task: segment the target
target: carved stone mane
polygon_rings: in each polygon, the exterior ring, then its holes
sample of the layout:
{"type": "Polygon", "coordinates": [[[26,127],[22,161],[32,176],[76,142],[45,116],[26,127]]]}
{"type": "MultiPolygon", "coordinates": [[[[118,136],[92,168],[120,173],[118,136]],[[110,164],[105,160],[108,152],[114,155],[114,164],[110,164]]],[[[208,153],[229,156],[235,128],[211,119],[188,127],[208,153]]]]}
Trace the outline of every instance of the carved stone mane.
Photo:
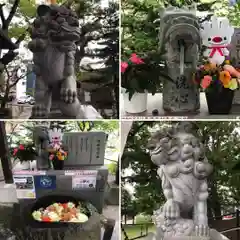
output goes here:
{"type": "Polygon", "coordinates": [[[56,47],[59,51],[64,52],[73,51],[77,48],[75,42],[80,39],[80,32],[78,19],[76,14],[69,9],[63,6],[58,6],[56,5],[46,6],[43,5],[38,8],[38,17],[34,20],[31,34],[32,40],[29,44],[29,49],[33,52],[45,51],[48,46],[52,46],[56,47]]]}
{"type": "Polygon", "coordinates": [[[154,133],[150,141],[150,146],[151,150],[152,160],[156,165],[160,166],[164,165],[167,172],[171,177],[177,177],[180,173],[184,174],[191,173],[198,179],[202,179],[207,177],[211,171],[211,168],[205,156],[204,147],[197,137],[192,133],[191,128],[186,130],[186,127],[189,128],[189,126],[184,126],[184,127],[180,125],[163,129],[154,133]]]}

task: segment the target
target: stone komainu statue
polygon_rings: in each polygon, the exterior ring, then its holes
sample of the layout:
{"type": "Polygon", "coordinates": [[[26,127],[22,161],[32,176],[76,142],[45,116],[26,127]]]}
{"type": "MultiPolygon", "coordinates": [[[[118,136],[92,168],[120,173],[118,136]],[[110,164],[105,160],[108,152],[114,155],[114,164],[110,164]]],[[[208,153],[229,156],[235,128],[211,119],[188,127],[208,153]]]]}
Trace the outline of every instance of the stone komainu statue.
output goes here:
{"type": "Polygon", "coordinates": [[[51,5],[51,6],[40,5],[37,10],[37,16],[33,23],[31,34],[32,40],[29,44],[29,48],[33,53],[33,60],[34,64],[33,69],[36,75],[35,98],[35,105],[32,112],[32,118],[47,118],[49,114],[52,102],[57,103],[59,108],[64,116],[68,118],[85,118],[82,108],[77,96],[76,78],[74,70],[76,43],[80,38],[80,31],[78,19],[76,15],[71,10],[64,6],[51,5]]]}
{"type": "Polygon", "coordinates": [[[208,187],[206,178],[212,172],[212,167],[209,163],[204,153],[204,148],[202,143],[194,135],[190,124],[183,123],[177,126],[164,129],[155,133],[150,140],[149,145],[152,160],[158,167],[158,174],[161,178],[163,191],[166,199],[166,203],[160,209],[155,212],[155,220],[158,231],[157,239],[175,239],[171,237],[192,236],[201,236],[201,239],[208,239],[210,232],[208,225],[207,210],[208,187]]]}

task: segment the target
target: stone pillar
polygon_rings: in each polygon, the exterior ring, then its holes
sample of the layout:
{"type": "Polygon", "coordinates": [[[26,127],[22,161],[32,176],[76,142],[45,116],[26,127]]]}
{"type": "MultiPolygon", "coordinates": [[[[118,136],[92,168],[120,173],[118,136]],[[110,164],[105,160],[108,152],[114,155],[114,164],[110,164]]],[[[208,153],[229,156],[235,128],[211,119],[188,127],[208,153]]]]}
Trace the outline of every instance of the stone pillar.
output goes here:
{"type": "Polygon", "coordinates": [[[164,57],[166,68],[166,72],[173,81],[162,79],[163,83],[163,108],[167,114],[179,115],[180,114],[195,114],[199,111],[200,107],[199,88],[193,80],[193,74],[196,69],[198,60],[199,50],[201,46],[200,27],[195,12],[190,9],[181,8],[181,9],[171,7],[166,9],[161,16],[159,38],[159,44],[160,52],[164,57]]]}
{"type": "MultiPolygon", "coordinates": [[[[230,58],[234,65],[236,64],[239,69],[240,65],[240,28],[235,28],[234,31],[234,35],[233,35],[231,44],[230,49],[230,58]]],[[[236,90],[234,95],[233,104],[235,104],[239,105],[240,103],[240,89],[236,90]]]]}

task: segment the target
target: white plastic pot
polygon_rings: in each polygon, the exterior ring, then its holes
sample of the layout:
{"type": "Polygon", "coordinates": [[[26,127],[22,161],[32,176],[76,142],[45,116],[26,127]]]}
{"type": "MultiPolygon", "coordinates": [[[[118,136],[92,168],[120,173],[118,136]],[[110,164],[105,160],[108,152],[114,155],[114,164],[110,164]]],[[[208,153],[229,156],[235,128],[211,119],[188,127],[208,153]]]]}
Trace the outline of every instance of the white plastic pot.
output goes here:
{"type": "Polygon", "coordinates": [[[129,94],[125,92],[123,93],[124,105],[124,110],[128,113],[141,113],[147,110],[147,102],[148,92],[142,93],[134,93],[130,101],[129,100],[129,94]]]}
{"type": "Polygon", "coordinates": [[[17,162],[15,166],[14,165],[13,170],[29,170],[30,168],[30,161],[26,161],[22,162],[18,161],[20,162],[17,162]]]}

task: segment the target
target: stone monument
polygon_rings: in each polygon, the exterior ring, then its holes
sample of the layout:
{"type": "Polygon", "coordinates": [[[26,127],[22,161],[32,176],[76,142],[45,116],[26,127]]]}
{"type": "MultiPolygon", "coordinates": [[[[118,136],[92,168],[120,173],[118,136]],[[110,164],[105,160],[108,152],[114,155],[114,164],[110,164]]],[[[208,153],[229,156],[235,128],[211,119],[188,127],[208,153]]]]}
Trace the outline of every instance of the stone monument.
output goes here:
{"type": "Polygon", "coordinates": [[[14,216],[18,223],[17,228],[21,229],[22,234],[25,240],[30,235],[30,239],[73,240],[81,238],[83,240],[97,240],[101,239],[101,229],[102,223],[105,227],[104,239],[110,240],[114,226],[114,221],[109,222],[101,215],[104,202],[105,189],[107,185],[108,171],[104,164],[104,160],[106,141],[106,134],[103,132],[76,132],[62,133],[54,128],[52,132],[47,125],[38,125],[34,130],[34,138],[37,151],[39,155],[37,159],[37,170],[33,171],[14,171],[13,176],[17,194],[18,202],[14,207],[14,216]],[[41,222],[36,222],[32,217],[33,210],[48,206],[54,202],[63,201],[74,201],[72,200],[83,202],[91,214],[88,221],[82,224],[63,224],[61,223],[45,224],[41,222]],[[67,159],[64,160],[64,167],[61,171],[52,169],[49,157],[49,148],[59,144],[62,142],[61,146],[66,146],[68,153],[67,159]]]}
{"type": "Polygon", "coordinates": [[[33,60],[34,64],[33,69],[36,75],[35,98],[35,104],[32,111],[32,118],[48,118],[51,108],[52,102],[57,104],[63,115],[66,119],[73,118],[85,119],[85,114],[77,96],[76,78],[74,69],[75,59],[76,43],[80,38],[80,31],[78,19],[75,13],[65,6],[51,5],[40,5],[37,9],[37,16],[33,23],[31,34],[32,40],[29,44],[29,48],[33,53],[33,60]]]}
{"type": "Polygon", "coordinates": [[[200,106],[199,93],[199,88],[193,81],[193,74],[196,69],[198,61],[199,50],[201,46],[200,27],[195,12],[195,8],[192,7],[179,9],[174,7],[169,7],[161,12],[159,39],[159,46],[160,54],[162,54],[166,63],[167,74],[173,80],[171,81],[163,79],[163,108],[167,114],[185,114],[196,114],[199,110],[200,106]]]}
{"type": "MultiPolygon", "coordinates": [[[[230,50],[230,58],[234,65],[238,65],[237,66],[238,69],[240,66],[240,28],[235,28],[234,31],[234,36],[233,34],[230,50]]],[[[234,104],[240,105],[240,89],[239,89],[235,92],[234,96],[233,103],[234,104]]]]}
{"type": "Polygon", "coordinates": [[[164,240],[225,240],[226,238],[215,230],[209,228],[208,224],[207,209],[208,188],[207,181],[207,177],[212,171],[212,167],[209,163],[204,152],[204,146],[196,136],[193,125],[190,123],[183,122],[175,126],[163,129],[154,133],[149,142],[151,160],[159,167],[157,173],[161,179],[163,192],[167,201],[161,208],[154,212],[154,219],[157,229],[156,235],[149,237],[149,239],[164,240]]]}

